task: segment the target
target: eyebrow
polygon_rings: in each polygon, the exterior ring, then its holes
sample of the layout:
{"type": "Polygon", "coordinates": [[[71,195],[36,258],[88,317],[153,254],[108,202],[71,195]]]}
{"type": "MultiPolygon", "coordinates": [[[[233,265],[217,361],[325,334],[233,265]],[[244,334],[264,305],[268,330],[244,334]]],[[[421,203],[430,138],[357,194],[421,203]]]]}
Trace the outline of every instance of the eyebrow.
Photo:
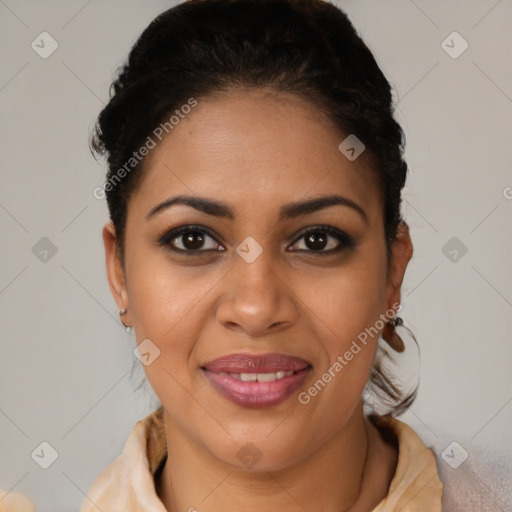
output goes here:
{"type": "MultiPolygon", "coordinates": [[[[349,207],[355,210],[368,224],[368,218],[366,212],[356,203],[352,200],[339,195],[330,195],[316,198],[306,201],[299,201],[290,203],[280,207],[279,222],[315,212],[328,207],[339,205],[349,207]]],[[[224,203],[203,197],[181,195],[169,198],[151,209],[146,218],[147,220],[159,213],[175,205],[186,205],[206,214],[218,217],[226,218],[231,220],[235,220],[235,214],[232,208],[224,203]]]]}

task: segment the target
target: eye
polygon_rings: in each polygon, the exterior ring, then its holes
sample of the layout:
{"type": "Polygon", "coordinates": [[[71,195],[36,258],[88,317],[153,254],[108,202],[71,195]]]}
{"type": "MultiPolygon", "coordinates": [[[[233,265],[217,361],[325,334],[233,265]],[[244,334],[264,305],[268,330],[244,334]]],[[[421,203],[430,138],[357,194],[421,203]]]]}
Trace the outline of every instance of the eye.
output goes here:
{"type": "Polygon", "coordinates": [[[301,234],[301,235],[296,241],[304,240],[303,246],[307,249],[292,249],[292,252],[300,251],[320,253],[318,255],[328,255],[340,252],[355,247],[355,243],[353,239],[344,232],[337,229],[331,226],[318,226],[301,234]]]}
{"type": "Polygon", "coordinates": [[[195,225],[186,225],[167,232],[159,238],[158,245],[167,246],[175,252],[188,253],[192,254],[197,253],[215,251],[225,251],[224,247],[216,242],[215,238],[211,232],[206,227],[195,225]]]}
{"type": "MultiPolygon", "coordinates": [[[[169,231],[160,237],[157,243],[161,246],[167,246],[174,252],[192,255],[206,252],[219,251],[225,251],[226,249],[216,241],[215,235],[206,227],[198,225],[186,225],[169,231]]],[[[304,240],[303,246],[306,248],[297,248],[290,250],[293,252],[307,252],[318,253],[318,255],[329,255],[353,248],[356,244],[352,238],[344,232],[337,229],[331,226],[318,226],[309,229],[301,234],[294,243],[295,246],[299,241],[304,240]]]]}

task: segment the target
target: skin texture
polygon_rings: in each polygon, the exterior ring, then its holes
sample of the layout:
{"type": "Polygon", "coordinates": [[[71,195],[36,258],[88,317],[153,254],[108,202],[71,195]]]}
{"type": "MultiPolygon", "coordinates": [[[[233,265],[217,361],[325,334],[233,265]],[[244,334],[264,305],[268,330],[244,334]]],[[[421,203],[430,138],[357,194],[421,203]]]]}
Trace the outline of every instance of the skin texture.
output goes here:
{"type": "MultiPolygon", "coordinates": [[[[115,231],[110,222],[103,229],[109,284],[119,309],[128,308],[123,322],[134,327],[137,344],[148,337],[161,350],[160,356],[143,370],[164,408],[169,455],[157,490],[167,510],[219,511],[242,507],[247,511],[287,510],[360,511],[372,509],[385,496],[396,466],[397,453],[363,416],[361,394],[369,377],[377,346],[376,336],[305,406],[294,395],[278,405],[254,409],[235,405],[214,390],[200,369],[204,363],[221,356],[242,352],[253,354],[276,352],[303,358],[314,368],[300,389],[305,391],[347,350],[360,332],[376,323],[380,316],[400,301],[400,287],[413,250],[406,223],[400,223],[388,270],[385,247],[382,200],[367,152],[350,162],[337,148],[345,136],[312,105],[293,95],[262,90],[233,91],[204,98],[146,158],[142,182],[129,201],[125,243],[125,270],[115,251],[115,231]],[[178,254],[156,242],[172,228],[190,224],[205,226],[217,236],[206,236],[200,255],[178,254]],[[279,209],[283,204],[335,194],[351,199],[366,212],[367,223],[353,208],[337,205],[278,223],[279,209]],[[180,194],[205,197],[226,203],[236,212],[234,220],[215,217],[183,205],[173,206],[146,220],[148,212],[167,198],[180,194]],[[304,230],[326,224],[347,233],[357,245],[326,257],[320,254],[340,245],[331,235],[327,246],[319,250],[306,244],[304,230]],[[264,250],[256,260],[248,264],[235,250],[248,235],[254,238],[264,250]],[[251,468],[245,467],[236,453],[249,442],[255,446],[262,458],[251,468]],[[212,251],[221,245],[226,251],[212,251]]],[[[181,235],[173,243],[183,249],[181,235]]]]}

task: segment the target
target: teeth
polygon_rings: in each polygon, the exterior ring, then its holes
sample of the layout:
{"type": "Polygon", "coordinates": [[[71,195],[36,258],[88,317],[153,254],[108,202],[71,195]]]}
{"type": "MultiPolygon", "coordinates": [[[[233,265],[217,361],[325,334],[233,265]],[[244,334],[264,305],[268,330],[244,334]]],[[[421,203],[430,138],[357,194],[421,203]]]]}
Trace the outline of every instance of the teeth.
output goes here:
{"type": "Polygon", "coordinates": [[[243,381],[249,382],[252,381],[256,381],[257,379],[258,374],[250,373],[241,373],[240,375],[240,379],[243,381]]]}
{"type": "Polygon", "coordinates": [[[259,373],[258,372],[257,377],[258,382],[268,382],[273,381],[277,379],[276,373],[259,373]]]}
{"type": "MultiPolygon", "coordinates": [[[[279,372],[265,373],[229,373],[230,376],[239,380],[247,382],[269,382],[281,379],[287,376],[293,375],[294,371],[277,371],[279,372]]],[[[224,371],[222,374],[226,374],[224,371]]]]}

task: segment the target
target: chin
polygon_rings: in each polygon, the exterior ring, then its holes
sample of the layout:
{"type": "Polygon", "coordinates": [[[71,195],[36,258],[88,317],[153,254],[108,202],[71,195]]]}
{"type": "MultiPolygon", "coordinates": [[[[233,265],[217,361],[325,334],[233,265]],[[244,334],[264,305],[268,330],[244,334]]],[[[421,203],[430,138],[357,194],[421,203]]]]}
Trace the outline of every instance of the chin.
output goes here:
{"type": "Polygon", "coordinates": [[[242,433],[239,429],[237,434],[232,437],[216,441],[211,439],[207,440],[205,444],[209,447],[211,452],[215,457],[229,465],[233,466],[239,470],[253,472],[272,472],[284,470],[296,464],[319,448],[321,440],[315,436],[307,436],[315,439],[314,446],[307,442],[304,429],[298,428],[292,433],[289,428],[278,432],[279,428],[274,421],[272,428],[264,428],[257,434],[253,432],[242,433]]]}

